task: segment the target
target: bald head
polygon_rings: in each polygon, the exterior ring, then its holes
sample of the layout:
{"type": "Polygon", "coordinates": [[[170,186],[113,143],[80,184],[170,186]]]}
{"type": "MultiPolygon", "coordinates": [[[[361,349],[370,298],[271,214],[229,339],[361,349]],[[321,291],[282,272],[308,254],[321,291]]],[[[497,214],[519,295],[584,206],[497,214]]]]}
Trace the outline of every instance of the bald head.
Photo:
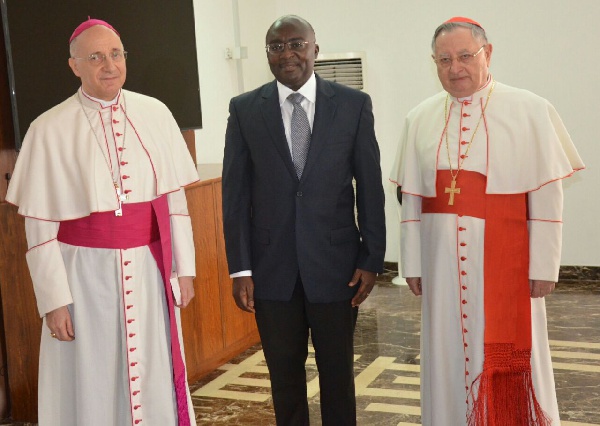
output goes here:
{"type": "Polygon", "coordinates": [[[280,27],[288,24],[292,24],[298,27],[303,27],[312,34],[313,39],[316,39],[315,31],[310,23],[303,18],[296,15],[286,15],[277,19],[269,28],[267,32],[266,38],[268,43],[269,34],[274,31],[280,27]]]}

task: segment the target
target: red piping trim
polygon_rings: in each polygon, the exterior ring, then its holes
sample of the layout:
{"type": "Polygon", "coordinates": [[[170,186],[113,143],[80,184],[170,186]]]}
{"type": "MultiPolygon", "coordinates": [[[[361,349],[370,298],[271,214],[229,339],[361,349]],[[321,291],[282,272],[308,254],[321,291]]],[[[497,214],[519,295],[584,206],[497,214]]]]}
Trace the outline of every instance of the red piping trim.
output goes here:
{"type": "Polygon", "coordinates": [[[404,220],[400,222],[402,223],[417,222],[421,222],[421,220],[419,219],[407,219],[409,220],[404,220]]]}
{"type": "Polygon", "coordinates": [[[531,218],[528,218],[528,221],[546,222],[553,223],[563,223],[563,221],[561,220],[542,219],[531,218]]]}
{"type": "Polygon", "coordinates": [[[120,105],[121,108],[125,116],[127,121],[129,122],[133,129],[138,139],[150,162],[154,176],[156,192],[157,192],[156,196],[163,195],[158,193],[158,181],[155,167],[151,157],[136,128],[132,122],[131,121],[122,105],[120,105]]]}
{"type": "Polygon", "coordinates": [[[33,246],[26,251],[26,253],[28,253],[33,250],[37,248],[45,245],[52,242],[53,241],[57,240],[57,238],[53,238],[53,239],[47,241],[33,246]]]}

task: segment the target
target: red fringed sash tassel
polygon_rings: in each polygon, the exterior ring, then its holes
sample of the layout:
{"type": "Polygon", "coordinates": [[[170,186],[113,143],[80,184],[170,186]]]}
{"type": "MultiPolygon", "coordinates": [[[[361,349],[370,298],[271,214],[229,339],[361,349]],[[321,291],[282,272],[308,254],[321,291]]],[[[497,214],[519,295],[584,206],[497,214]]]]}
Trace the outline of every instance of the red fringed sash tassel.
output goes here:
{"type": "Polygon", "coordinates": [[[530,360],[531,350],[516,350],[512,344],[487,344],[483,346],[485,354],[484,369],[471,388],[471,395],[474,402],[468,417],[468,426],[550,426],[552,422],[540,406],[536,398],[533,387],[530,360]]]}
{"type": "Polygon", "coordinates": [[[468,416],[468,426],[550,426],[551,420],[538,404],[532,381],[531,364],[531,312],[529,282],[529,242],[527,224],[527,194],[490,195],[485,193],[486,177],[479,173],[461,170],[457,183],[461,190],[453,205],[449,206],[445,188],[450,187],[451,177],[448,170],[438,170],[436,188],[438,196],[434,198],[424,198],[422,212],[427,213],[451,213],[485,219],[484,254],[484,310],[485,320],[484,343],[484,363],[482,372],[473,383],[470,393],[473,403],[468,416]]]}

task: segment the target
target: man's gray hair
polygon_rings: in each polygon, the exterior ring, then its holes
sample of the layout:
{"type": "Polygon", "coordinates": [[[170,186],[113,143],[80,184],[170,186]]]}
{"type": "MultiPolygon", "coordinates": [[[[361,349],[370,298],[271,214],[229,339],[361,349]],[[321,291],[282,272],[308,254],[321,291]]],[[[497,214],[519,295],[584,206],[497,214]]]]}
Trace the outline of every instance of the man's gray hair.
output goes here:
{"type": "Polygon", "coordinates": [[[470,23],[464,22],[446,22],[437,27],[437,29],[435,30],[431,45],[432,51],[435,51],[435,42],[440,33],[445,32],[450,32],[459,27],[470,29],[474,39],[479,40],[484,44],[488,44],[488,40],[484,29],[476,25],[470,23]]]}
{"type": "Polygon", "coordinates": [[[69,49],[70,57],[75,57],[77,48],[76,50],[77,45],[78,37],[77,37],[73,39],[69,45],[69,49]]]}

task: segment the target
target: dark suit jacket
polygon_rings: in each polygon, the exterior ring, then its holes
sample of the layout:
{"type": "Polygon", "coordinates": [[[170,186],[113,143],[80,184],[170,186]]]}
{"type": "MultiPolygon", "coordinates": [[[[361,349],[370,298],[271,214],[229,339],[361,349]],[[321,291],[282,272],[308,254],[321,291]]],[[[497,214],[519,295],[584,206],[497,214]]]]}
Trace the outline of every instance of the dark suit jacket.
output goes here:
{"type": "Polygon", "coordinates": [[[306,296],[312,302],[335,302],[352,298],[358,287],[350,288],[348,284],[356,268],[382,273],[385,248],[384,196],[383,192],[379,150],[375,135],[371,100],[367,94],[317,77],[317,90],[313,128],[309,153],[301,180],[297,178],[286,139],[275,81],[232,99],[230,103],[223,166],[223,214],[226,249],[230,273],[252,269],[255,299],[290,300],[299,272],[306,296]],[[355,196],[353,177],[356,182],[356,205],[358,216],[358,227],[355,218],[355,196]]]}

